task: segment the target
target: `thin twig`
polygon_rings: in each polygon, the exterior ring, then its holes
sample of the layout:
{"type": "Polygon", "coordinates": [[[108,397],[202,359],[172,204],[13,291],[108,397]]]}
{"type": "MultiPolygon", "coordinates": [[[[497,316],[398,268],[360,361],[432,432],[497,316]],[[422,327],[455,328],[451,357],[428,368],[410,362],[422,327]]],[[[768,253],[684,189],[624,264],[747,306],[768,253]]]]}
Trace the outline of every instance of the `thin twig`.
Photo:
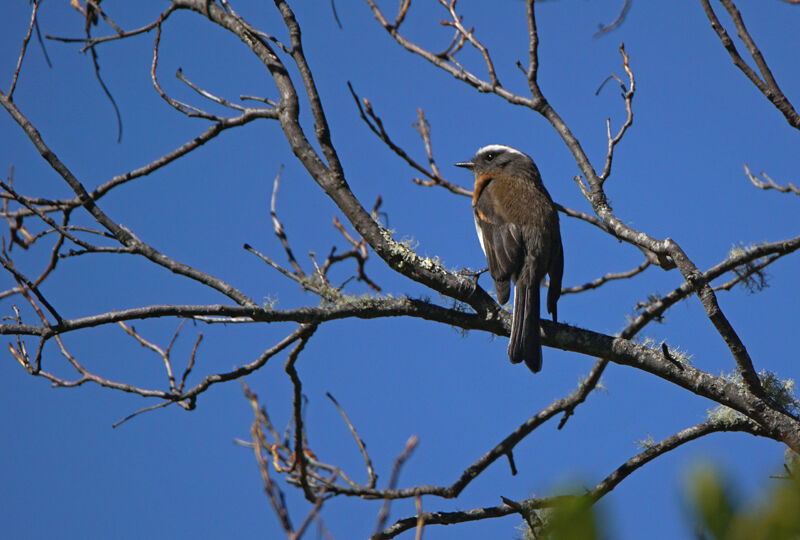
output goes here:
{"type": "Polygon", "coordinates": [[[180,382],[178,386],[178,392],[183,392],[184,386],[186,381],[194,366],[197,352],[200,344],[203,338],[203,334],[201,331],[195,341],[190,357],[190,360],[181,378],[180,382]]]}
{"type": "Polygon", "coordinates": [[[164,401],[164,402],[143,408],[135,412],[112,424],[111,428],[116,428],[139,415],[145,413],[162,408],[174,403],[174,401],[164,401]]]}
{"type": "Polygon", "coordinates": [[[646,260],[635,268],[627,271],[615,273],[609,273],[594,280],[578,286],[568,287],[562,287],[561,294],[570,294],[582,292],[588,290],[597,288],[610,281],[624,279],[628,279],[637,275],[644,271],[651,265],[650,261],[646,260]]]}
{"type": "Polygon", "coordinates": [[[295,363],[308,341],[316,330],[318,325],[302,325],[298,343],[292,350],[289,355],[284,369],[290,377],[294,388],[293,399],[294,443],[294,459],[298,469],[298,474],[303,491],[307,500],[314,503],[318,497],[310,488],[306,474],[307,463],[306,450],[304,443],[305,435],[302,417],[302,384],[295,367],[295,363]]]}
{"type": "Polygon", "coordinates": [[[304,272],[294,256],[286,235],[285,230],[277,215],[277,199],[278,191],[284,165],[280,165],[278,172],[275,177],[273,183],[273,190],[270,203],[270,215],[272,219],[273,227],[276,236],[281,243],[285,251],[290,264],[294,268],[294,272],[298,279],[304,279],[306,276],[304,272]]]}
{"type": "Polygon", "coordinates": [[[198,94],[218,104],[243,112],[248,110],[248,109],[225,99],[217,96],[199,87],[183,75],[182,70],[179,68],[176,72],[176,77],[183,82],[198,94]]]}
{"type": "Polygon", "coordinates": [[[160,21],[156,26],[157,30],[153,50],[153,59],[151,65],[151,79],[158,94],[171,106],[176,110],[189,117],[198,117],[213,121],[219,122],[224,119],[220,116],[209,113],[197,107],[193,106],[172,98],[166,94],[159,83],[156,75],[159,56],[159,48],[162,30],[162,24],[160,21]]]}
{"type": "MultiPolygon", "coordinates": [[[[120,111],[116,101],[100,74],[100,68],[98,54],[94,47],[89,47],[89,51],[91,57],[95,75],[101,88],[111,104],[113,108],[118,126],[118,131],[117,142],[120,143],[122,138],[123,129],[123,125],[120,111]]],[[[89,30],[87,25],[87,39],[89,36],[89,30]]]]}
{"type": "Polygon", "coordinates": [[[535,497],[522,501],[513,501],[503,497],[505,505],[450,512],[428,512],[396,521],[393,525],[372,536],[370,540],[387,540],[395,537],[405,531],[417,527],[421,517],[425,525],[448,525],[501,517],[520,512],[552,507],[567,500],[579,497],[588,497],[591,505],[611,491],[628,476],[654,459],[667,453],[682,445],[712,433],[734,431],[761,435],[764,431],[747,419],[723,423],[705,422],[686,429],[651,446],[624,463],[587,493],[575,496],[535,497]]]}
{"type": "Polygon", "coordinates": [[[144,26],[134,30],[128,31],[119,31],[113,35],[98,37],[91,37],[71,38],[46,35],[46,39],[67,43],[86,43],[85,47],[80,50],[84,53],[88,48],[105,42],[123,39],[141,34],[146,33],[152,30],[161,23],[165,21],[170,14],[178,8],[172,3],[156,20],[144,26]]]}
{"type": "Polygon", "coordinates": [[[709,0],[699,0],[707,17],[723,46],[729,54],[733,63],[784,116],[789,124],[795,128],[800,130],[800,116],[786,97],[778,85],[760,51],[746,28],[740,13],[731,0],[720,0],[732,19],[738,34],[746,46],[764,80],[743,60],[734,43],[717,17],[711,5],[709,0]]]}
{"type": "MultiPolygon", "coordinates": [[[[392,470],[388,486],[388,490],[392,490],[395,488],[402,466],[409,457],[416,447],[419,441],[418,436],[412,435],[408,440],[403,451],[395,460],[392,470]]],[[[389,514],[391,499],[386,498],[383,503],[379,512],[375,531],[370,538],[374,539],[378,537],[384,527],[389,514]]]]}
{"type": "Polygon", "coordinates": [[[10,87],[7,93],[8,99],[13,99],[13,95],[18,79],[24,57],[34,28],[36,24],[37,16],[40,0],[33,0],[32,5],[31,19],[25,36],[24,36],[19,56],[10,87]]]}
{"type": "Polygon", "coordinates": [[[255,417],[251,429],[254,454],[258,464],[266,494],[285,532],[291,537],[294,531],[291,522],[283,493],[270,477],[269,472],[269,464],[265,458],[266,449],[269,448],[261,428],[264,418],[259,407],[257,396],[252,392],[243,380],[242,382],[244,393],[251,405],[255,417]]]}
{"type": "Polygon", "coordinates": [[[782,193],[793,193],[800,196],[800,188],[790,183],[785,186],[781,186],[778,184],[764,172],[759,173],[767,181],[764,182],[755,177],[750,171],[746,163],[744,165],[744,169],[745,173],[753,185],[758,188],[763,190],[767,190],[771,189],[776,190],[782,193]]]}
{"type": "Polygon", "coordinates": [[[635,93],[635,80],[634,75],[629,65],[629,57],[624,48],[624,44],[620,44],[619,51],[623,59],[623,67],[627,75],[629,83],[627,87],[620,80],[620,85],[625,106],[626,112],[626,119],[615,136],[611,137],[610,119],[607,119],[607,136],[608,142],[606,158],[603,170],[598,177],[601,185],[610,175],[614,152],[616,146],[631,126],[633,122],[633,116],[632,103],[635,93]]]}
{"type": "Polygon", "coordinates": [[[624,21],[632,4],[632,0],[625,0],[619,14],[615,20],[606,25],[600,25],[598,30],[592,37],[596,39],[618,28],[624,21]]]}
{"type": "Polygon", "coordinates": [[[439,0],[440,4],[447,9],[451,17],[451,21],[441,21],[441,24],[453,27],[477,49],[482,55],[493,87],[500,87],[501,85],[497,76],[492,59],[488,50],[474,35],[474,28],[467,30],[462,23],[461,18],[455,10],[456,0],[439,0]]]}
{"type": "MultiPolygon", "coordinates": [[[[360,117],[373,133],[379,138],[398,156],[410,166],[418,171],[429,179],[429,181],[414,179],[413,181],[421,185],[438,185],[444,187],[450,191],[457,194],[471,196],[471,191],[446,181],[436,170],[428,170],[414,159],[404,150],[393,141],[387,132],[380,117],[375,112],[368,98],[360,98],[353,89],[352,84],[348,81],[347,85],[358,109],[360,117]]],[[[428,133],[422,136],[424,142],[429,135],[429,127],[426,123],[421,124],[428,133]]]]}
{"type": "Polygon", "coordinates": [[[333,396],[328,392],[326,392],[326,396],[331,400],[338,410],[346,423],[364,459],[368,475],[367,487],[371,489],[375,487],[377,476],[374,471],[372,462],[366,450],[366,447],[344,410],[333,396]]]}

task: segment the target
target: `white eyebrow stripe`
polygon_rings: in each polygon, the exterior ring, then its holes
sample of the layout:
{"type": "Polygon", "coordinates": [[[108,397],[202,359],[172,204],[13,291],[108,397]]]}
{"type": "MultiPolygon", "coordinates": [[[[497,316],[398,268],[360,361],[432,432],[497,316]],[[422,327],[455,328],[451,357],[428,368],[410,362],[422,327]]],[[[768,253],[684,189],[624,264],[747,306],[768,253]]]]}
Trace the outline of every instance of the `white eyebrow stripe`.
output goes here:
{"type": "Polygon", "coordinates": [[[476,153],[476,155],[480,154],[484,152],[500,152],[505,151],[510,153],[514,153],[520,155],[525,155],[524,153],[518,150],[508,146],[504,145],[495,144],[491,144],[483,147],[479,149],[476,153]]]}

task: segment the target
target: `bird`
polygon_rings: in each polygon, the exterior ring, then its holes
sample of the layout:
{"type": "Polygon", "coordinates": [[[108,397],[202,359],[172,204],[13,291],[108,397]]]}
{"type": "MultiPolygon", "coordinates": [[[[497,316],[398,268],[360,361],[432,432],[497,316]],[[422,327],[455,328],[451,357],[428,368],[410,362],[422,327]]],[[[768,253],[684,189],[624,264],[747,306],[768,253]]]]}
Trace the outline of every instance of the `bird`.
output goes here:
{"type": "Polygon", "coordinates": [[[556,206],[542,182],[538,168],[528,155],[509,146],[492,144],[480,148],[470,161],[455,163],[456,166],[469,169],[474,173],[475,183],[472,198],[473,213],[479,241],[488,263],[488,270],[494,282],[498,302],[502,305],[509,301],[511,281],[514,285],[514,300],[513,317],[508,349],[509,360],[515,364],[522,362],[535,374],[542,368],[542,355],[539,329],[540,287],[545,275],[549,275],[547,310],[557,322],[557,303],[560,296],[564,262],[563,249],[556,206]]]}

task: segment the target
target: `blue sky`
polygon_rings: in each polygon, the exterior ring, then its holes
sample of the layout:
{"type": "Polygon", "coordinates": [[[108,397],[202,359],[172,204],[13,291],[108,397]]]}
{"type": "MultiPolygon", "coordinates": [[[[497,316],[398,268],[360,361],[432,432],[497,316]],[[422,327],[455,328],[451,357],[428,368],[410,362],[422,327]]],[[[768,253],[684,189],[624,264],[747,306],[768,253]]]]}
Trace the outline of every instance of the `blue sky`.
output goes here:
{"type": "MultiPolygon", "coordinates": [[[[606,191],[620,220],[655,237],[673,237],[702,270],[721,261],[732,246],[794,237],[800,228],[797,196],[755,190],[742,172],[743,162],[783,183],[798,182],[795,155],[800,136],[732,64],[697,3],[635,2],[623,26],[598,40],[591,38],[598,24],[613,21],[622,2],[563,0],[538,6],[542,89],[598,167],[605,153],[605,118],[618,127],[625,113],[615,83],[594,94],[609,73],[622,74],[618,45],[624,41],[637,82],[634,125],[618,148],[606,191]]],[[[252,452],[232,443],[248,437],[252,414],[237,382],[216,386],[199,398],[196,411],[162,408],[111,430],[111,424],[152,402],[89,385],[74,389],[51,389],[43,379],[31,378],[9,354],[0,364],[0,527],[10,538],[279,537],[280,527],[267,502],[252,452]]],[[[331,322],[318,329],[297,364],[307,398],[308,443],[318,456],[365,480],[361,456],[326,393],[335,395],[365,440],[384,487],[394,458],[413,434],[420,444],[402,471],[399,486],[452,483],[466,467],[548,403],[570,393],[594,359],[545,348],[543,372],[535,376],[506,360],[506,339],[416,320],[385,319],[331,322]]],[[[404,50],[386,35],[363,3],[338,1],[339,30],[327,2],[298,2],[294,8],[350,187],[366,207],[380,194],[397,239],[413,239],[421,256],[438,256],[448,268],[484,267],[467,198],[411,183],[415,174],[373,136],[359,118],[345,82],[369,100],[396,141],[422,162],[425,151],[413,126],[420,106],[431,125],[434,154],[447,179],[469,188],[471,175],[452,166],[488,142],[513,145],[533,156],[555,201],[590,212],[573,180],[578,168],[556,132],[537,114],[476,92],[404,50]]],[[[341,214],[296,161],[275,121],[262,121],[225,133],[190,156],[113,192],[100,202],[104,211],[162,252],[226,280],[257,300],[276,301],[279,309],[315,304],[319,301],[242,249],[245,242],[283,262],[267,213],[273,177],[284,165],[278,210],[297,255],[308,270],[310,250],[323,259],[332,245],[347,248],[330,221],[341,214]]],[[[52,70],[32,41],[14,99],[69,168],[89,187],[151,161],[201,133],[208,123],[177,114],[155,93],[149,74],[154,34],[100,47],[101,72],[119,104],[124,124],[123,143],[117,144],[113,112],[94,78],[90,59],[75,46],[47,41],[52,70]]],[[[710,403],[642,372],[611,364],[602,380],[608,392],[595,392],[560,432],[552,420],[516,447],[517,477],[499,460],[454,501],[423,498],[423,509],[447,511],[500,504],[500,495],[514,499],[551,494],[576,483],[591,487],[638,451],[634,442],[652,435],[657,441],[704,419],[710,403]]],[[[689,444],[634,473],[602,502],[614,538],[677,538],[691,533],[681,495],[685,477],[697,460],[710,460],[728,470],[744,497],[755,497],[782,464],[782,446],[743,434],[717,434],[689,444]]],[[[41,289],[64,316],[71,318],[154,303],[220,303],[222,296],[133,257],[97,255],[65,259],[41,289]]],[[[165,24],[159,63],[160,83],[172,97],[207,106],[172,75],[177,68],[201,87],[232,100],[243,94],[277,97],[269,75],[241,43],[195,14],[177,13],[165,24]]],[[[770,287],[754,296],[739,288],[718,295],[721,306],[745,343],[758,368],[798,378],[797,354],[786,342],[798,332],[797,282],[800,258],[788,256],[769,268],[770,287]]],[[[562,322],[609,334],[619,332],[638,301],[679,286],[681,275],[652,268],[635,279],[560,300],[562,322]]],[[[248,362],[295,328],[290,324],[226,327],[187,324],[175,347],[176,370],[187,360],[198,331],[205,333],[192,381],[248,362]]],[[[524,94],[526,81],[513,62],[528,58],[523,1],[486,2],[461,0],[459,9],[493,53],[500,80],[510,89],[524,94]]],[[[163,365],[116,326],[67,336],[69,351],[103,376],[164,389],[163,365]]],[[[774,0],[739,2],[742,14],[786,95],[800,103],[795,37],[800,8],[774,0]]],[[[734,363],[694,297],[671,308],[663,325],[651,324],[640,334],[690,353],[695,366],[713,373],[732,371],[734,363]]],[[[586,224],[563,217],[566,286],[639,265],[642,254],[586,224]]],[[[16,124],[4,113],[0,119],[0,176],[14,166],[14,186],[26,195],[56,198],[70,195],[67,185],[46,166],[16,124]]],[[[291,384],[283,369],[283,354],[246,379],[279,427],[291,419],[291,384]]],[[[380,503],[334,499],[321,515],[336,538],[363,538],[372,532],[380,503]]],[[[0,24],[0,74],[7,90],[30,14],[27,2],[15,1],[0,24]]],[[[447,13],[431,1],[412,6],[403,30],[433,51],[445,48],[452,34],[438,23],[447,13]]],[[[424,538],[513,538],[519,519],[515,516],[454,527],[429,526],[424,538]]],[[[47,0],[40,9],[42,33],[78,37],[84,22],[64,1],[47,0]]],[[[155,18],[166,2],[106,2],[102,6],[124,29],[136,28],[155,18]]],[[[256,26],[284,37],[279,16],[270,3],[243,2],[235,8],[256,26]]],[[[370,276],[392,295],[430,294],[390,273],[374,256],[366,266],[370,276]]],[[[165,346],[180,321],[144,321],[134,326],[147,338],[165,346]]],[[[49,252],[13,250],[16,265],[33,275],[46,266],[49,252]]],[[[72,378],[71,370],[52,343],[46,350],[45,368],[72,378]]],[[[286,487],[292,518],[301,520],[309,506],[286,487]]],[[[413,515],[413,502],[396,502],[389,521],[413,515]]],[[[479,58],[467,52],[463,61],[482,75],[479,58]]],[[[353,270],[346,262],[333,275],[343,281],[353,270]]],[[[2,315],[24,301],[4,299],[2,315]]],[[[86,213],[76,213],[78,223],[92,224],[86,213]]],[[[367,292],[361,283],[352,283],[352,293],[367,292]]],[[[305,128],[314,131],[304,103],[305,128]]],[[[381,3],[392,14],[397,2],[381,3]]]]}

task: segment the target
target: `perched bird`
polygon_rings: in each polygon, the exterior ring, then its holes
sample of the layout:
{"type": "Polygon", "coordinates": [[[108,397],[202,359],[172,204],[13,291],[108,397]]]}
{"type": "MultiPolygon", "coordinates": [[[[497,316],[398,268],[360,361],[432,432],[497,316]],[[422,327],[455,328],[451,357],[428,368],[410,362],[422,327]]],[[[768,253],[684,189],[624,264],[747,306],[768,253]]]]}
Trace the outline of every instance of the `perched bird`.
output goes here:
{"type": "Polygon", "coordinates": [[[509,300],[511,280],[515,285],[513,319],[508,351],[512,363],[524,362],[535,374],[543,367],[539,328],[540,288],[545,274],[549,274],[549,287],[547,297],[547,309],[555,322],[557,318],[557,302],[560,296],[563,268],[563,252],[557,210],[542,182],[538,169],[529,156],[511,147],[500,145],[490,145],[479,149],[472,160],[454,164],[473,171],[475,178],[472,205],[479,241],[487,259],[489,271],[494,282],[498,301],[503,305],[509,300]]]}

